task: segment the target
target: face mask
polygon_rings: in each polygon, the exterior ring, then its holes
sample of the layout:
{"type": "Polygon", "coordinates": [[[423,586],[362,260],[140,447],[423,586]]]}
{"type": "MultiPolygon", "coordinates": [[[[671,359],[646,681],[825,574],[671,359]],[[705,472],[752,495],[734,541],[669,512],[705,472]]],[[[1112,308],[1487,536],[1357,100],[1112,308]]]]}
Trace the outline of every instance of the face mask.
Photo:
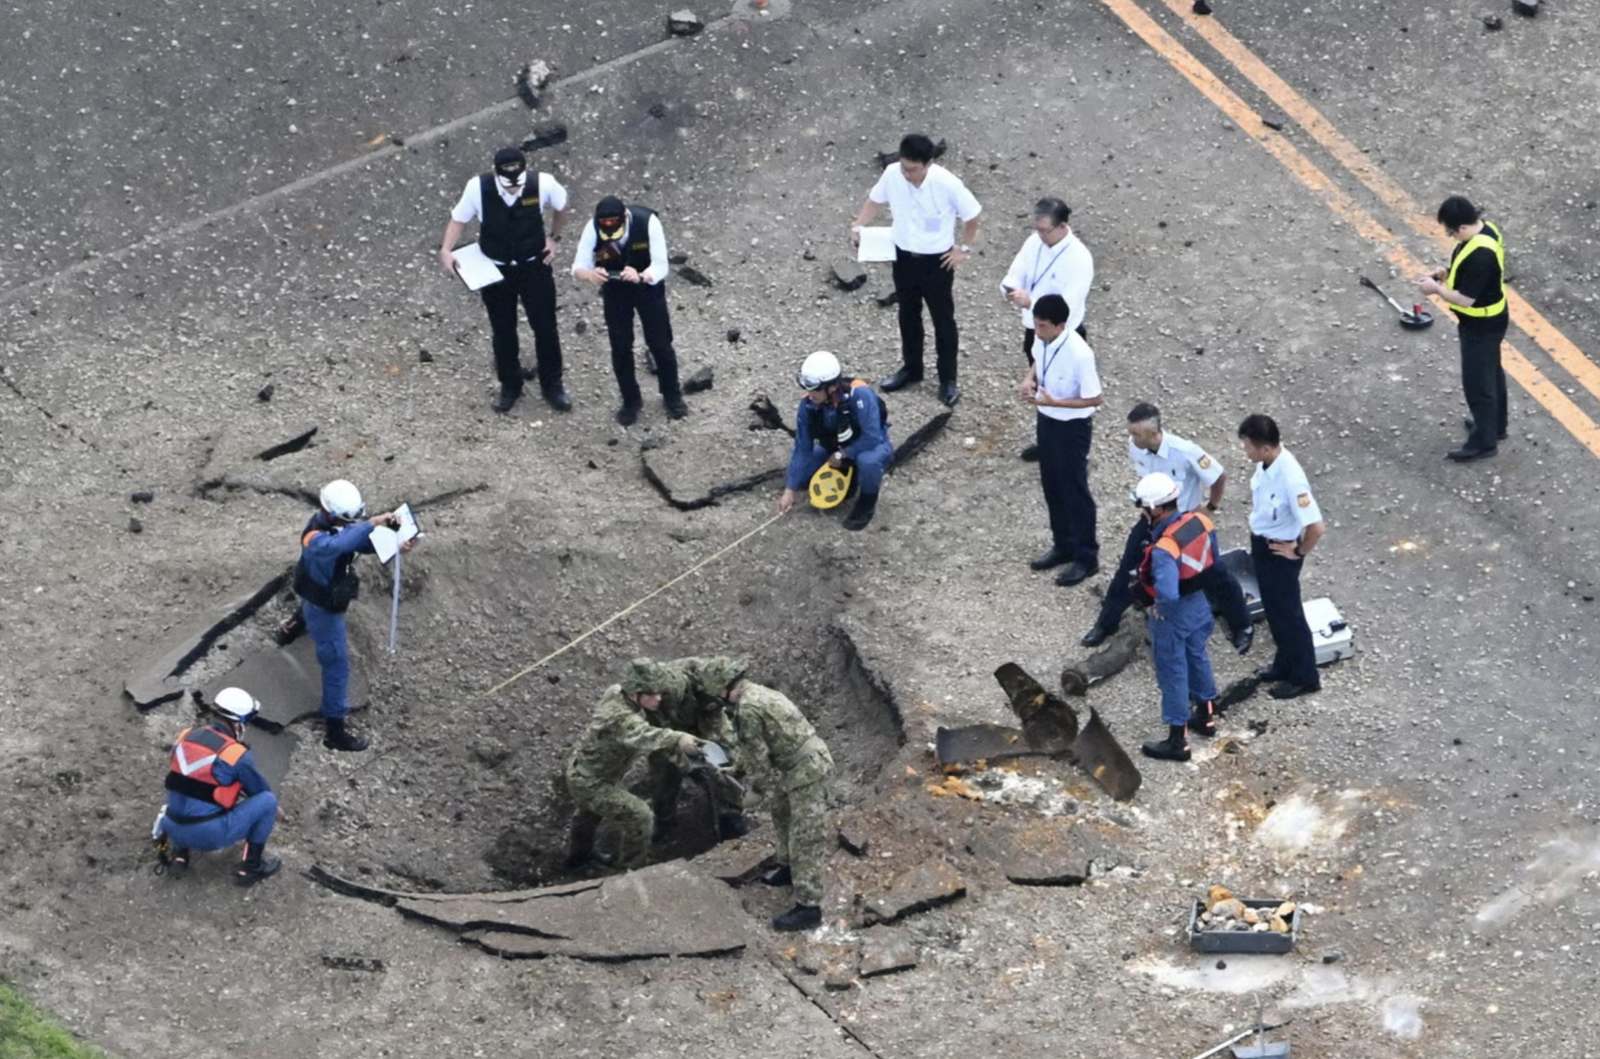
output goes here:
{"type": "Polygon", "coordinates": [[[496,171],[497,181],[502,188],[508,190],[522,185],[525,181],[526,171],[523,167],[513,170],[500,169],[496,171]]]}
{"type": "Polygon", "coordinates": [[[608,227],[603,224],[597,224],[597,234],[600,239],[607,241],[614,241],[621,238],[625,225],[621,223],[617,223],[614,227],[608,227]]]}

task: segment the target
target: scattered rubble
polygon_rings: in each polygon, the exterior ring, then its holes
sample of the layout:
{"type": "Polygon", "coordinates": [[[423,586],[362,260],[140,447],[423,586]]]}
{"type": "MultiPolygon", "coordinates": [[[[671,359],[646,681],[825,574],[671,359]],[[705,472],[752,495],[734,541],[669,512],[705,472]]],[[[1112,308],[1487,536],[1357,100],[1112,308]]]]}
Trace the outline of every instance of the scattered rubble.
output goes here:
{"type": "Polygon", "coordinates": [[[551,78],[553,71],[547,63],[538,60],[525,64],[518,72],[515,81],[518,96],[531,111],[541,107],[543,99],[543,90],[551,78]]]}
{"type": "Polygon", "coordinates": [[[874,932],[864,940],[860,957],[859,974],[862,980],[913,969],[917,966],[919,960],[916,946],[905,938],[874,932]]]}
{"type": "Polygon", "coordinates": [[[790,427],[784,422],[782,415],[767,395],[759,394],[748,407],[757,416],[757,421],[749,426],[750,430],[780,430],[794,437],[795,429],[790,427]]]}
{"type": "Polygon", "coordinates": [[[682,389],[685,394],[693,394],[712,390],[714,383],[714,369],[708,365],[700,368],[682,382],[682,389]]]}
{"type": "Polygon", "coordinates": [[[257,393],[257,400],[263,403],[269,402],[275,394],[275,384],[269,383],[257,393]]]}
{"type": "Polygon", "coordinates": [[[144,526],[141,520],[136,517],[130,517],[127,524],[127,529],[130,534],[139,534],[143,532],[144,526]]]}
{"type": "Polygon", "coordinates": [[[864,822],[854,817],[847,817],[839,823],[837,835],[840,846],[855,857],[865,857],[870,847],[870,838],[865,828],[864,822]]]}
{"type": "Polygon", "coordinates": [[[713,286],[713,281],[701,271],[691,265],[683,265],[677,267],[674,274],[686,282],[698,287],[709,288],[713,286]]]}
{"type": "Polygon", "coordinates": [[[313,426],[282,442],[257,453],[255,458],[266,463],[284,456],[302,451],[307,447],[318,432],[319,427],[313,426]]]}
{"type": "Polygon", "coordinates": [[[382,973],[386,971],[386,966],[383,960],[378,958],[322,954],[320,958],[323,965],[331,969],[375,973],[382,973]]]}
{"type": "Polygon", "coordinates": [[[898,292],[892,285],[879,291],[875,298],[877,305],[884,307],[889,307],[898,304],[898,292]]]}
{"type": "Polygon", "coordinates": [[[896,877],[882,893],[867,900],[865,907],[865,923],[894,923],[908,916],[950,903],[966,895],[966,885],[959,873],[947,863],[934,861],[920,864],[896,877]]]}
{"type": "Polygon", "coordinates": [[[145,504],[151,503],[154,498],[154,493],[150,491],[139,491],[131,494],[130,500],[134,503],[145,504]]]}
{"type": "Polygon", "coordinates": [[[563,124],[556,123],[540,126],[536,126],[532,135],[521,143],[521,149],[525,152],[531,152],[546,148],[557,146],[566,142],[569,136],[567,127],[563,124]]]}
{"type": "Polygon", "coordinates": [[[682,37],[693,36],[703,31],[705,27],[704,23],[691,9],[683,8],[672,12],[668,17],[667,24],[669,35],[682,37]]]}
{"type": "Polygon", "coordinates": [[[834,261],[830,270],[831,279],[835,286],[844,291],[856,291],[868,281],[868,273],[863,265],[851,258],[839,258],[834,261]]]}

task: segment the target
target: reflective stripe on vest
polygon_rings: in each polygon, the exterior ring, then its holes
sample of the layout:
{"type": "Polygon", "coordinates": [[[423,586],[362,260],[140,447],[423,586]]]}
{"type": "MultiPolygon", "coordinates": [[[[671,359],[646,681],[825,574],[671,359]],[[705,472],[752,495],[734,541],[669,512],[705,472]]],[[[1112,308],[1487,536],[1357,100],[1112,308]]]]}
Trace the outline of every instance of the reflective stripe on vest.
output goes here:
{"type": "Polygon", "coordinates": [[[1487,248],[1493,250],[1501,272],[1501,298],[1487,307],[1450,305],[1451,310],[1464,316],[1485,317],[1497,315],[1505,310],[1507,301],[1504,291],[1505,252],[1503,238],[1495,227],[1485,223],[1484,229],[1467,241],[1452,261],[1445,283],[1447,289],[1455,290],[1457,272],[1461,263],[1478,249],[1487,248]]]}
{"type": "Polygon", "coordinates": [[[238,781],[225,785],[218,784],[213,769],[218,761],[231,766],[237,764],[248,750],[244,744],[214,727],[207,726],[184,730],[178,737],[173,748],[166,788],[200,799],[210,801],[226,809],[234,808],[242,792],[242,784],[238,781]]]}
{"type": "Polygon", "coordinates": [[[1208,517],[1196,510],[1175,519],[1148,548],[1139,569],[1139,582],[1154,597],[1153,552],[1157,547],[1171,556],[1179,563],[1180,595],[1187,595],[1199,587],[1197,579],[1213,566],[1214,560],[1211,547],[1211,534],[1214,528],[1208,517]]]}

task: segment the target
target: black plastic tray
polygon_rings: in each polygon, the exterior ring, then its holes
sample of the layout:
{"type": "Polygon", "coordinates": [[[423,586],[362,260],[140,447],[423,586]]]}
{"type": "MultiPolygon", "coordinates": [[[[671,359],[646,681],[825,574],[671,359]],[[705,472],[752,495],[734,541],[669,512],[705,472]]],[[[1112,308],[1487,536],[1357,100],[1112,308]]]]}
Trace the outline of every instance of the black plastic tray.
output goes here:
{"type": "MultiPolygon", "coordinates": [[[[1301,917],[1301,911],[1298,902],[1289,922],[1290,930],[1287,934],[1268,931],[1205,931],[1200,929],[1199,917],[1206,909],[1204,902],[1196,901],[1192,904],[1189,928],[1190,947],[1195,951],[1207,953],[1285,953],[1291,950],[1297,938],[1301,917]]],[[[1239,899],[1246,907],[1258,910],[1275,910],[1283,904],[1285,898],[1269,899],[1239,899]]]]}

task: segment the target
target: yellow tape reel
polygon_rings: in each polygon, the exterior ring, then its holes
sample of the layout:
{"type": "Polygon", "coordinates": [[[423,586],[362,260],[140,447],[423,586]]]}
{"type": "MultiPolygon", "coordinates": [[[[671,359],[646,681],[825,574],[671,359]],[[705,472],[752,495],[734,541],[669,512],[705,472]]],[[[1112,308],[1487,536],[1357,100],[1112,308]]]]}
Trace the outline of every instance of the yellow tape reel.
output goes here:
{"type": "Polygon", "coordinates": [[[850,488],[853,476],[854,466],[841,470],[824,464],[812,477],[809,487],[810,504],[817,509],[826,510],[836,507],[844,500],[850,488]]]}

